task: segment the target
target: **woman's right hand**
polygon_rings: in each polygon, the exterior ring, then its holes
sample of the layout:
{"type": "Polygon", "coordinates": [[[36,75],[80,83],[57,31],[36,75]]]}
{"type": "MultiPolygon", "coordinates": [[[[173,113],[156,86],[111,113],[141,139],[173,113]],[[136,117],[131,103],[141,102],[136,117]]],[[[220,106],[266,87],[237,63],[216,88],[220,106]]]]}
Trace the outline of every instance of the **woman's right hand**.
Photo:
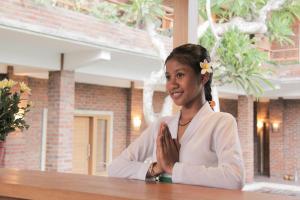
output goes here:
{"type": "Polygon", "coordinates": [[[163,171],[169,174],[172,174],[172,170],[175,163],[179,161],[179,152],[180,146],[175,138],[173,140],[170,132],[166,124],[162,123],[160,127],[160,130],[158,134],[156,142],[157,146],[156,154],[157,158],[157,162],[159,166],[163,169],[163,171]]]}
{"type": "Polygon", "coordinates": [[[157,165],[160,169],[162,174],[163,173],[166,172],[164,171],[162,166],[161,163],[163,162],[162,149],[161,145],[160,144],[160,139],[163,135],[163,123],[161,123],[160,126],[159,132],[156,139],[156,151],[157,165]]]}

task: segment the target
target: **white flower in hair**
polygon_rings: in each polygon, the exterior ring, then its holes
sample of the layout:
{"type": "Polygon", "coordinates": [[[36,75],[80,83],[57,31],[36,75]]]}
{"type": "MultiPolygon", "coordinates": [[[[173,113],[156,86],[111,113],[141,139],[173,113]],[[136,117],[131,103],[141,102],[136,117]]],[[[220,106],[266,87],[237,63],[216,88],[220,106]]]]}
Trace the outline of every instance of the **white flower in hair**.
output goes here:
{"type": "Polygon", "coordinates": [[[205,74],[207,72],[208,73],[212,73],[212,69],[210,61],[209,63],[205,58],[204,61],[205,62],[200,62],[201,74],[205,74]]]}

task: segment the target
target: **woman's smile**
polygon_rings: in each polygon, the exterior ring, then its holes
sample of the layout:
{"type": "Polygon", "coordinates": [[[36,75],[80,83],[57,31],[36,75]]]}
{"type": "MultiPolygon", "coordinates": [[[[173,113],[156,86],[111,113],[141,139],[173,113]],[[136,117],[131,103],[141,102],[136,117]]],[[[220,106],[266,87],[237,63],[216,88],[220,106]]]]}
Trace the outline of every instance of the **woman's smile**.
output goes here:
{"type": "Polygon", "coordinates": [[[184,92],[182,91],[172,91],[171,94],[172,99],[175,99],[173,100],[178,99],[183,95],[184,92]]]}

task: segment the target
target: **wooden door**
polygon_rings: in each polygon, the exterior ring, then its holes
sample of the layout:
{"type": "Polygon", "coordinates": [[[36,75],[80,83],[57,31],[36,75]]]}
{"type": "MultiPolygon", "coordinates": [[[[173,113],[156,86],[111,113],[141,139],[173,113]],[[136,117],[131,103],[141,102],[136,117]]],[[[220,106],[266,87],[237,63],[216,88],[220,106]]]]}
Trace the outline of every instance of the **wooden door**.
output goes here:
{"type": "Polygon", "coordinates": [[[88,117],[75,117],[74,120],[73,142],[73,157],[72,161],[73,167],[72,173],[89,174],[89,169],[90,149],[89,139],[90,133],[90,118],[88,117]]]}
{"type": "Polygon", "coordinates": [[[91,116],[75,116],[74,121],[73,146],[73,161],[72,159],[73,168],[72,172],[75,173],[95,175],[107,175],[106,169],[107,165],[111,160],[111,122],[111,116],[107,115],[93,115],[91,116]]]}

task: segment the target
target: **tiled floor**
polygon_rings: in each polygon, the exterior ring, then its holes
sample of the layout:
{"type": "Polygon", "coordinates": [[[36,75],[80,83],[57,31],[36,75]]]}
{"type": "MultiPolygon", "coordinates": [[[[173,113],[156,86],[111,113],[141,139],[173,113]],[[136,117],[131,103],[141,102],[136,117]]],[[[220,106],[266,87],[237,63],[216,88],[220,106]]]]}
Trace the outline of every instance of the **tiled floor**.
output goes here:
{"type": "Polygon", "coordinates": [[[300,182],[291,181],[287,181],[279,179],[264,177],[255,177],[255,182],[250,184],[246,184],[244,188],[243,187],[243,191],[251,191],[268,193],[291,196],[300,197],[300,182]]]}
{"type": "Polygon", "coordinates": [[[272,178],[265,176],[255,176],[254,181],[257,182],[262,182],[277,183],[288,185],[296,185],[300,186],[300,180],[296,181],[291,181],[285,180],[281,178],[272,178]]]}

